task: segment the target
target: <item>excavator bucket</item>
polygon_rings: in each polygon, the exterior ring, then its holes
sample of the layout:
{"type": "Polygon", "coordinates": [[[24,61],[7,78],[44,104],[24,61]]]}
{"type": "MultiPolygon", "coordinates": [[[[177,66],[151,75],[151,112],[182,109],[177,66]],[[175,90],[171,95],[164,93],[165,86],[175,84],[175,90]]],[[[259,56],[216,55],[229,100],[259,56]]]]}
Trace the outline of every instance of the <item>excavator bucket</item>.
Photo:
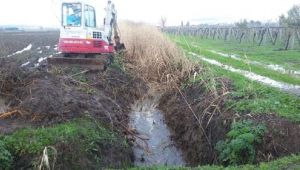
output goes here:
{"type": "MultiPolygon", "coordinates": [[[[117,35],[115,35],[114,39],[115,41],[115,46],[114,47],[116,52],[119,52],[117,53],[121,52],[126,49],[125,45],[123,45],[125,44],[120,42],[120,37],[117,35]]],[[[115,34],[118,34],[116,31],[115,30],[115,34]]]]}
{"type": "Polygon", "coordinates": [[[110,58],[106,56],[101,56],[103,57],[91,58],[81,58],[63,57],[54,57],[48,58],[48,62],[50,65],[54,65],[77,66],[86,68],[92,70],[102,71],[105,70],[110,63],[110,58]]]}

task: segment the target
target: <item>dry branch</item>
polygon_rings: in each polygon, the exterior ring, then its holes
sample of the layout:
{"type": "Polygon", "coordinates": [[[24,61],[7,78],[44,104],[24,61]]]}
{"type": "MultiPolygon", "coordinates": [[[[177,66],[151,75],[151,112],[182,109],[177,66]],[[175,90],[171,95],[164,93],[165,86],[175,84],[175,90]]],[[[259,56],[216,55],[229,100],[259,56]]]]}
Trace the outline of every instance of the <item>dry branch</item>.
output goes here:
{"type": "Polygon", "coordinates": [[[5,119],[14,115],[19,114],[21,115],[21,112],[18,110],[14,110],[12,111],[7,112],[3,113],[0,113],[0,119],[5,119]]]}

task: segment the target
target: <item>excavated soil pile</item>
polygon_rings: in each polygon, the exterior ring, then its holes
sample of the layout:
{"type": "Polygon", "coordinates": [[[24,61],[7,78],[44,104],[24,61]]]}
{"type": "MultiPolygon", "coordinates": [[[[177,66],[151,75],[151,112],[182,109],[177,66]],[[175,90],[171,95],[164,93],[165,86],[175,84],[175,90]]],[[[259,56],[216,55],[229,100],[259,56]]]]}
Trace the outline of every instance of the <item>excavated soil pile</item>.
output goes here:
{"type": "Polygon", "coordinates": [[[274,114],[264,114],[260,115],[256,115],[251,117],[247,116],[242,119],[250,119],[258,123],[264,123],[267,127],[268,131],[262,140],[262,144],[257,147],[258,152],[257,153],[257,162],[262,161],[271,160],[275,158],[291,155],[291,154],[300,152],[300,127],[299,123],[293,122],[287,119],[278,117],[274,114]]]}
{"type": "MultiPolygon", "coordinates": [[[[129,113],[131,104],[142,96],[147,90],[147,86],[139,79],[133,77],[116,68],[110,68],[104,72],[91,72],[79,68],[53,67],[34,69],[21,68],[10,62],[2,60],[0,68],[0,86],[1,98],[5,98],[5,103],[14,114],[4,119],[0,119],[0,134],[8,134],[13,132],[20,128],[29,127],[44,127],[51,126],[77,118],[89,116],[112,127],[119,132],[123,132],[128,125],[129,113]]],[[[132,161],[132,150],[125,150],[120,146],[107,146],[101,142],[100,150],[102,155],[106,155],[107,160],[100,160],[108,165],[121,166],[121,162],[125,160],[132,161]]],[[[76,147],[77,144],[74,140],[74,144],[70,143],[65,144],[61,143],[56,146],[59,151],[60,157],[57,166],[63,169],[72,164],[76,164],[76,161],[70,162],[61,162],[66,155],[77,154],[76,147]]],[[[18,159],[16,167],[25,167],[31,157],[29,154],[18,159]]],[[[80,161],[85,162],[92,166],[92,160],[80,161]]],[[[80,159],[88,159],[83,154],[80,159]]]]}
{"type": "Polygon", "coordinates": [[[181,91],[175,90],[167,93],[162,97],[159,108],[165,113],[166,122],[172,131],[172,137],[175,141],[178,147],[182,149],[184,158],[189,165],[193,166],[197,166],[200,164],[219,164],[215,147],[217,141],[226,139],[226,134],[229,132],[231,123],[235,120],[247,119],[259,123],[265,124],[267,128],[266,133],[260,145],[256,146],[256,158],[255,162],[268,161],[280,157],[300,152],[300,128],[299,124],[290,121],[286,119],[277,117],[272,114],[252,115],[238,116],[225,109],[224,104],[226,100],[226,91],[230,91],[230,82],[222,80],[222,91],[218,91],[218,96],[210,92],[206,91],[203,85],[189,85],[181,91]]]}
{"type": "MultiPolygon", "coordinates": [[[[163,95],[160,102],[159,108],[165,113],[166,123],[171,128],[173,141],[174,139],[177,145],[183,152],[183,156],[188,164],[192,166],[196,166],[200,164],[216,163],[217,157],[214,147],[217,141],[223,139],[230,126],[232,117],[231,113],[227,112],[219,113],[221,111],[210,105],[218,105],[219,108],[223,108],[225,97],[221,97],[216,99],[214,95],[207,93],[201,84],[195,86],[191,85],[185,87],[183,91],[176,91],[178,90],[171,91],[163,95]],[[214,104],[210,103],[214,100],[214,104]],[[212,113],[214,114],[207,114],[212,113]]],[[[228,89],[227,85],[224,85],[224,89],[228,89]]]]}
{"type": "Polygon", "coordinates": [[[84,70],[77,70],[80,74],[76,73],[70,68],[52,68],[48,70],[36,70],[32,71],[18,68],[12,69],[13,66],[1,67],[4,73],[8,68],[13,71],[7,72],[3,78],[4,80],[0,90],[2,94],[7,98],[6,103],[10,106],[11,110],[18,110],[19,114],[18,118],[23,119],[30,120],[32,125],[43,126],[65,121],[73,118],[88,114],[92,115],[108,123],[123,122],[126,126],[130,105],[144,93],[147,88],[140,80],[127,75],[121,71],[116,69],[109,69],[105,72],[87,72],[84,70]]]}

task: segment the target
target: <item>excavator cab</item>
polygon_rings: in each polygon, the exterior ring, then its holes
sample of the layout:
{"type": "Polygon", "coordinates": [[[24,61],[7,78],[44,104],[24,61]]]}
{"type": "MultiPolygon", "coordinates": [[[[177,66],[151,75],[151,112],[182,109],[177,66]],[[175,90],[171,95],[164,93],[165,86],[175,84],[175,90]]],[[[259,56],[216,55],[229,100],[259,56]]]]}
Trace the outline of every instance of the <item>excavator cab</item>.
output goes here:
{"type": "MultiPolygon", "coordinates": [[[[62,3],[61,10],[61,23],[59,44],[58,45],[61,56],[59,57],[53,57],[48,59],[49,63],[54,64],[74,64],[82,66],[85,65],[93,65],[95,66],[100,65],[102,69],[106,63],[110,63],[115,52],[120,49],[120,40],[117,29],[116,16],[116,12],[113,4],[109,0],[105,9],[106,15],[104,18],[105,23],[101,18],[99,23],[103,23],[102,27],[97,27],[96,9],[91,5],[87,3],[83,0],[66,0],[62,3]],[[112,36],[118,37],[114,43],[112,40],[112,36]]],[[[124,49],[123,44],[121,44],[122,48],[124,49]]]]}
{"type": "Polygon", "coordinates": [[[62,25],[66,27],[67,26],[72,27],[70,26],[79,27],[81,26],[82,14],[82,7],[80,3],[64,3],[62,9],[62,25]]]}
{"type": "Polygon", "coordinates": [[[107,28],[104,27],[100,28],[97,27],[96,12],[95,8],[91,5],[84,2],[86,1],[79,2],[81,1],[72,2],[68,2],[62,3],[62,20],[60,32],[59,48],[60,52],[70,55],[75,54],[89,55],[94,54],[103,54],[114,53],[114,48],[113,44],[109,40],[111,39],[110,34],[111,27],[107,28]]]}

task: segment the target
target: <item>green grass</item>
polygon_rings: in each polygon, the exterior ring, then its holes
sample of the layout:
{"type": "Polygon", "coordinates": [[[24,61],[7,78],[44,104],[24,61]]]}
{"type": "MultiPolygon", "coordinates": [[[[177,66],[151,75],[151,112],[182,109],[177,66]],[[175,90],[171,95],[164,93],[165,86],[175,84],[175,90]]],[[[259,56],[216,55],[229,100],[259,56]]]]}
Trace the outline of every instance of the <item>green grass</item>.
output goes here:
{"type": "MultiPolygon", "coordinates": [[[[97,160],[100,164],[103,155],[93,154],[100,149],[98,144],[105,143],[103,146],[107,145],[112,144],[111,146],[117,145],[121,147],[130,148],[125,140],[125,139],[120,138],[119,135],[112,131],[108,128],[102,124],[91,118],[81,118],[73,121],[56,125],[52,127],[42,128],[28,128],[17,131],[10,135],[4,136],[0,136],[0,140],[4,145],[6,150],[8,150],[14,157],[18,157],[22,156],[31,155],[31,157],[40,157],[45,147],[50,146],[56,147],[57,144],[65,144],[71,147],[77,147],[73,150],[80,152],[77,156],[90,157],[97,160]]],[[[75,158],[77,153],[69,153],[71,158],[75,158]]],[[[36,164],[36,162],[32,162],[32,166],[36,164]]]]}
{"type": "Polygon", "coordinates": [[[36,128],[38,129],[29,128],[17,131],[11,135],[2,137],[1,139],[6,145],[9,150],[13,151],[14,154],[22,155],[23,154],[39,154],[43,152],[44,147],[54,145],[59,142],[64,141],[68,141],[75,140],[82,135],[85,137],[85,147],[91,150],[93,146],[88,146],[92,141],[104,139],[111,139],[115,136],[110,131],[103,127],[99,127],[94,123],[87,119],[83,120],[78,120],[48,128],[36,128]]]}
{"type": "MultiPolygon", "coordinates": [[[[226,105],[227,109],[231,109],[238,114],[264,114],[275,113],[280,116],[287,118],[293,121],[300,122],[300,98],[296,96],[283,92],[275,88],[263,85],[257,82],[248,79],[242,75],[237,73],[232,72],[210,64],[204,62],[198,58],[190,55],[186,55],[190,58],[189,59],[202,65],[204,69],[201,74],[196,77],[196,82],[203,81],[207,82],[207,86],[208,90],[214,88],[218,88],[215,79],[219,77],[225,77],[229,78],[232,82],[233,89],[229,95],[230,95],[229,99],[226,101],[226,105]]],[[[182,38],[178,37],[171,36],[172,39],[178,43],[183,49],[192,48],[186,46],[187,43],[182,42],[189,39],[182,40],[182,38]]],[[[292,80],[289,78],[285,81],[297,81],[298,84],[298,80],[292,80]]],[[[222,58],[229,61],[223,61],[225,62],[233,62],[226,58],[222,58]]],[[[232,63],[237,65],[241,63],[232,63]]],[[[247,67],[246,64],[242,66],[247,67]]]]}
{"type": "Polygon", "coordinates": [[[177,41],[186,43],[187,41],[190,45],[193,44],[198,46],[202,49],[206,49],[219,51],[229,53],[237,54],[242,56],[246,55],[251,60],[262,62],[268,64],[276,64],[284,66],[287,68],[300,69],[300,47],[297,48],[299,49],[284,51],[277,50],[282,47],[280,44],[275,45],[275,46],[267,44],[260,46],[251,43],[245,42],[241,43],[241,44],[236,41],[228,41],[226,42],[222,40],[202,39],[198,37],[182,36],[170,36],[177,41]]]}
{"type": "Polygon", "coordinates": [[[300,169],[300,156],[298,155],[293,155],[286,157],[269,162],[263,162],[257,165],[252,165],[232,166],[225,167],[221,166],[213,166],[215,165],[209,166],[200,166],[195,168],[183,167],[162,167],[164,166],[158,167],[140,167],[130,169],[132,170],[192,170],[190,169],[197,170],[281,170],[285,169],[296,170],[300,169]]]}
{"type": "MultiPolygon", "coordinates": [[[[256,64],[252,64],[243,60],[236,60],[232,58],[223,57],[208,50],[219,50],[218,47],[222,45],[213,46],[215,43],[210,40],[200,40],[195,38],[189,37],[172,37],[180,46],[186,50],[199,54],[211,59],[217,60],[223,64],[230,65],[236,68],[253,72],[260,75],[268,77],[275,80],[287,83],[296,85],[300,85],[300,77],[277,71],[272,70],[256,64]],[[191,44],[197,44],[197,47],[192,46],[191,44]]],[[[260,59],[256,58],[254,60],[260,62],[265,58],[261,55],[259,55],[263,52],[268,51],[268,47],[260,47],[251,45],[250,47],[257,51],[249,54],[245,52],[242,56],[247,55],[247,60],[253,60],[252,57],[250,56],[256,56],[258,55],[260,59]]],[[[281,51],[271,51],[274,53],[280,53],[271,60],[270,60],[268,64],[276,64],[272,62],[277,60],[276,58],[280,59],[281,64],[287,64],[288,59],[281,61],[287,56],[279,54],[286,54],[281,51]]],[[[298,71],[300,68],[300,58],[296,56],[300,56],[300,52],[290,51],[285,51],[290,55],[294,55],[294,59],[299,61],[298,71]]],[[[237,49],[243,49],[240,44],[236,43],[235,48],[231,47],[227,47],[227,51],[225,50],[222,47],[222,52],[227,52],[236,53],[235,51],[228,51],[230,48],[237,49]]],[[[216,41],[219,43],[223,43],[223,46],[229,45],[235,45],[232,43],[224,43],[224,41],[216,41]]],[[[295,62],[292,63],[295,64],[295,62]]]]}
{"type": "Polygon", "coordinates": [[[264,124],[256,124],[249,120],[244,120],[242,121],[235,122],[231,124],[231,130],[226,134],[227,138],[224,140],[218,141],[216,145],[216,149],[219,153],[219,159],[223,165],[234,165],[253,164],[256,158],[256,154],[255,145],[261,143],[262,139],[266,132],[266,128],[264,124]]]}
{"type": "Polygon", "coordinates": [[[226,105],[227,109],[231,109],[239,114],[246,114],[250,113],[255,114],[262,114],[275,113],[280,116],[287,118],[293,121],[300,122],[300,109],[299,105],[300,101],[300,98],[296,96],[288,94],[277,89],[263,85],[254,81],[252,81],[239,74],[228,71],[216,66],[208,64],[198,63],[203,65],[203,66],[206,71],[201,75],[197,76],[196,81],[211,81],[216,78],[221,77],[227,77],[232,81],[233,89],[229,95],[230,95],[229,99],[226,101],[226,105]]]}

